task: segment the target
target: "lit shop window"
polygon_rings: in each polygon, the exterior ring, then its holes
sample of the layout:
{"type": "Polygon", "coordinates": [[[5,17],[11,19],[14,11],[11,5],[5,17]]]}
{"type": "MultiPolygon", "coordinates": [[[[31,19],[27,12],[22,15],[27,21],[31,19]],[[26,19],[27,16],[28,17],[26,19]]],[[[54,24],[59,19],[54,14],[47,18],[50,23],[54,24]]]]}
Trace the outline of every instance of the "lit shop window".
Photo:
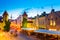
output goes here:
{"type": "Polygon", "coordinates": [[[49,31],[57,31],[57,29],[49,29],[49,31]]]}
{"type": "Polygon", "coordinates": [[[51,20],[50,19],[50,24],[51,26],[55,26],[56,24],[56,22],[51,20]]]}
{"type": "Polygon", "coordinates": [[[52,27],[53,23],[52,25],[52,20],[50,20],[50,24],[52,27]]]}
{"type": "Polygon", "coordinates": [[[53,26],[57,25],[56,24],[55,20],[54,22],[53,20],[53,26]]]}

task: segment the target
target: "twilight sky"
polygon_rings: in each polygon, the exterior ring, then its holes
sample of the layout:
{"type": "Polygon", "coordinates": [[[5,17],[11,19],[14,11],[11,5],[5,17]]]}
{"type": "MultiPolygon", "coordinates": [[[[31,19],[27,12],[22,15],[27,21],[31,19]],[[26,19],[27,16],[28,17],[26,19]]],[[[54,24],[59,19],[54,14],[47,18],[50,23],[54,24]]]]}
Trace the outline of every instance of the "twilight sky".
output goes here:
{"type": "Polygon", "coordinates": [[[2,15],[2,14],[6,9],[9,14],[9,19],[12,13],[13,19],[15,19],[20,15],[22,14],[25,9],[26,13],[27,11],[28,17],[33,17],[37,15],[38,13],[40,15],[43,11],[47,11],[45,12],[49,13],[53,7],[56,11],[59,10],[60,10],[60,0],[0,0],[0,15],[2,15]]]}

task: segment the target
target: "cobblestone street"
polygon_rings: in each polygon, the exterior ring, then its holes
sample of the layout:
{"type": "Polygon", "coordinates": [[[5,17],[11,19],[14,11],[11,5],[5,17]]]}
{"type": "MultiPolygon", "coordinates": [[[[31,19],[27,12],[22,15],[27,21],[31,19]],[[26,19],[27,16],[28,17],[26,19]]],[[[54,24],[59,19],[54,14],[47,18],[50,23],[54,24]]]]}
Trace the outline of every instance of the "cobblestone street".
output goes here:
{"type": "Polygon", "coordinates": [[[38,40],[38,39],[32,36],[28,36],[20,33],[20,34],[17,35],[19,36],[14,36],[8,32],[0,32],[0,40],[38,40]]]}

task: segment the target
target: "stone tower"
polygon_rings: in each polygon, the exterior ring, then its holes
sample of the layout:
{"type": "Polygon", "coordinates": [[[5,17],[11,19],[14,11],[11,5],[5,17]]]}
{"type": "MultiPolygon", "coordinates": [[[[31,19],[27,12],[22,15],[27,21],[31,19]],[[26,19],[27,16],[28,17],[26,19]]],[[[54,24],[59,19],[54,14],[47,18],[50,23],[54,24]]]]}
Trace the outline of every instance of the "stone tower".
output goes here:
{"type": "Polygon", "coordinates": [[[22,14],[23,18],[22,27],[25,28],[27,27],[27,15],[25,11],[24,10],[23,16],[22,14]]]}
{"type": "Polygon", "coordinates": [[[25,11],[24,10],[23,16],[22,14],[23,18],[26,18],[27,20],[27,15],[25,11]]]}
{"type": "Polygon", "coordinates": [[[3,16],[3,21],[8,21],[8,15],[7,11],[4,11],[3,16]]]}

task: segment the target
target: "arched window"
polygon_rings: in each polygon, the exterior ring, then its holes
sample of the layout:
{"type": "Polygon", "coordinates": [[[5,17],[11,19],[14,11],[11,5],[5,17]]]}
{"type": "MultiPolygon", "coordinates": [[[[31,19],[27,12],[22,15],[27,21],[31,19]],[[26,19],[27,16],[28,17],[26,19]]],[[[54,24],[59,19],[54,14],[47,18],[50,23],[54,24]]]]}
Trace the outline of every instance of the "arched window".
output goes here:
{"type": "Polygon", "coordinates": [[[53,26],[57,25],[56,24],[55,20],[54,22],[53,20],[53,26]]]}
{"type": "Polygon", "coordinates": [[[50,24],[51,26],[55,26],[56,25],[56,21],[52,20],[50,20],[50,24]]]}
{"type": "Polygon", "coordinates": [[[53,22],[54,21],[50,20],[50,24],[52,27],[53,23],[53,22]]]}

